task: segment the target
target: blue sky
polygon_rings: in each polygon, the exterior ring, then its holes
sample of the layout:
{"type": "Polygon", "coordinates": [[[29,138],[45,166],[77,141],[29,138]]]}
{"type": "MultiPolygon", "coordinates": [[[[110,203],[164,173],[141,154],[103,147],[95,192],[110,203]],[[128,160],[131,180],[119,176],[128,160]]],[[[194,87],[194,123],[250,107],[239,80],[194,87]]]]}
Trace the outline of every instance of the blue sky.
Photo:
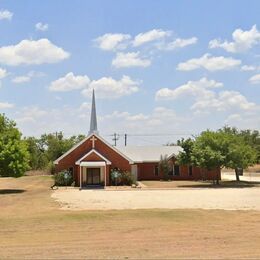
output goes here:
{"type": "Polygon", "coordinates": [[[91,88],[95,88],[97,100],[98,124],[100,132],[109,139],[109,135],[115,132],[142,135],[129,137],[129,142],[134,144],[156,144],[174,141],[182,136],[186,137],[191,134],[196,134],[207,128],[216,129],[226,124],[243,128],[260,129],[260,30],[260,1],[86,1],[61,1],[0,1],[0,111],[16,121],[24,135],[39,135],[45,132],[63,131],[66,136],[81,133],[87,133],[89,124],[91,88]],[[163,137],[143,136],[161,133],[163,137]]]}

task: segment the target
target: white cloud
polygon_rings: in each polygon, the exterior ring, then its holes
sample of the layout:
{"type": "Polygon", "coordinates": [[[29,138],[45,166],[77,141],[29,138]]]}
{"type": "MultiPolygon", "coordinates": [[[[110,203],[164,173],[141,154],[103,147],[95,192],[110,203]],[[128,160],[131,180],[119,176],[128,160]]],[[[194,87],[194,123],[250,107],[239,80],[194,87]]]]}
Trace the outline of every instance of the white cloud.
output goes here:
{"type": "Polygon", "coordinates": [[[208,79],[204,77],[197,81],[189,81],[185,84],[178,87],[174,89],[164,88],[161,89],[156,92],[156,98],[157,100],[162,99],[176,99],[181,97],[192,96],[198,99],[209,96],[214,96],[210,90],[208,89],[218,88],[223,87],[223,83],[215,81],[216,80],[208,80],[208,79]]]}
{"type": "Polygon", "coordinates": [[[9,109],[14,107],[14,104],[13,104],[6,102],[0,102],[0,109],[9,109]]]}
{"type": "Polygon", "coordinates": [[[9,65],[14,66],[25,64],[26,65],[33,64],[54,63],[59,62],[65,59],[69,58],[70,54],[52,43],[47,39],[41,39],[36,41],[32,40],[23,40],[16,45],[12,45],[6,46],[0,48],[0,63],[9,65]]]}
{"type": "Polygon", "coordinates": [[[186,39],[178,38],[171,42],[167,43],[159,44],[158,47],[159,49],[170,50],[174,50],[179,48],[183,48],[190,45],[196,44],[198,40],[196,37],[186,39]]]}
{"type": "Polygon", "coordinates": [[[0,79],[1,79],[5,78],[8,74],[6,70],[1,68],[0,69],[0,79]]]}
{"type": "Polygon", "coordinates": [[[45,116],[49,115],[49,112],[48,114],[47,110],[40,109],[38,106],[31,106],[29,107],[25,107],[16,112],[17,116],[16,121],[18,123],[22,123],[29,122],[29,123],[33,122],[37,122],[37,121],[45,116]]]}
{"type": "Polygon", "coordinates": [[[217,88],[224,87],[222,83],[212,80],[208,80],[205,78],[203,78],[198,81],[190,81],[185,84],[178,87],[174,89],[164,88],[157,91],[156,96],[156,100],[165,99],[172,99],[192,97],[195,101],[191,107],[192,110],[196,113],[207,113],[211,110],[217,111],[238,110],[236,109],[245,110],[254,110],[257,106],[253,102],[249,102],[243,95],[238,92],[234,91],[221,91],[218,93],[213,90],[217,88]]]}
{"type": "Polygon", "coordinates": [[[112,61],[112,66],[117,67],[115,68],[132,67],[147,67],[151,65],[151,60],[144,58],[140,57],[140,53],[138,52],[131,52],[125,53],[119,52],[121,53],[117,53],[115,58],[112,61]]]}
{"type": "Polygon", "coordinates": [[[208,110],[211,109],[218,111],[224,111],[233,109],[234,110],[240,109],[241,110],[253,110],[257,108],[256,104],[247,100],[245,96],[244,96],[240,93],[236,91],[222,91],[219,93],[213,93],[211,94],[215,94],[210,97],[207,97],[203,99],[199,99],[195,102],[191,108],[191,109],[196,111],[197,112],[201,112],[203,113],[208,110]]]}
{"type": "Polygon", "coordinates": [[[127,41],[132,37],[128,34],[122,34],[116,33],[114,34],[108,33],[93,40],[97,43],[99,48],[106,51],[114,50],[118,49],[122,49],[126,48],[127,45],[127,41]]]}
{"type": "Polygon", "coordinates": [[[249,80],[250,83],[253,84],[260,84],[260,74],[255,74],[257,75],[252,76],[249,80]]]}
{"type": "Polygon", "coordinates": [[[9,20],[10,21],[12,19],[13,15],[13,13],[7,10],[0,10],[0,20],[9,20]]]}
{"type": "Polygon", "coordinates": [[[260,67],[249,65],[243,65],[241,68],[242,71],[252,71],[259,70],[260,68],[260,67]]]}
{"type": "Polygon", "coordinates": [[[159,29],[154,29],[147,32],[136,35],[133,42],[133,46],[136,47],[144,44],[149,42],[157,40],[162,39],[171,35],[171,33],[170,31],[166,31],[159,29]]]}
{"type": "Polygon", "coordinates": [[[90,97],[92,92],[92,89],[95,89],[96,95],[96,97],[101,98],[118,98],[122,96],[126,96],[135,93],[139,91],[139,88],[140,82],[132,80],[129,76],[123,76],[120,80],[116,80],[110,77],[104,77],[100,79],[91,81],[88,88],[84,89],[82,92],[83,96],[90,97]]]}
{"type": "Polygon", "coordinates": [[[80,107],[79,110],[81,111],[90,110],[91,106],[91,103],[87,102],[83,102],[80,107]]]}
{"type": "Polygon", "coordinates": [[[31,71],[26,74],[27,75],[18,76],[12,79],[12,82],[18,84],[29,82],[30,82],[32,78],[38,77],[42,77],[46,75],[42,72],[39,72],[31,71]]]}
{"type": "Polygon", "coordinates": [[[234,68],[240,65],[242,61],[229,57],[225,57],[221,56],[215,57],[207,53],[202,56],[203,57],[191,59],[185,62],[179,63],[177,67],[177,70],[184,71],[189,71],[201,68],[203,68],[210,71],[225,70],[229,70],[234,68]]]}
{"type": "Polygon", "coordinates": [[[29,82],[31,79],[29,76],[17,76],[19,77],[14,77],[16,78],[12,79],[12,82],[17,84],[29,82]]]}
{"type": "Polygon", "coordinates": [[[48,26],[47,22],[46,24],[44,24],[40,22],[36,24],[35,25],[35,29],[38,31],[47,31],[49,26],[48,26]]]}
{"type": "Polygon", "coordinates": [[[85,88],[89,85],[90,81],[90,80],[87,75],[83,76],[76,76],[72,73],[74,72],[70,72],[63,77],[62,77],[50,83],[49,90],[52,91],[63,92],[81,89],[85,88]]]}
{"type": "Polygon", "coordinates": [[[241,29],[236,29],[232,34],[233,41],[230,42],[226,40],[224,41],[219,40],[221,39],[215,39],[209,42],[209,48],[213,49],[214,48],[222,48],[227,51],[233,53],[244,52],[250,49],[254,46],[260,43],[260,33],[257,29],[256,25],[255,25],[248,31],[244,31],[241,29]]]}

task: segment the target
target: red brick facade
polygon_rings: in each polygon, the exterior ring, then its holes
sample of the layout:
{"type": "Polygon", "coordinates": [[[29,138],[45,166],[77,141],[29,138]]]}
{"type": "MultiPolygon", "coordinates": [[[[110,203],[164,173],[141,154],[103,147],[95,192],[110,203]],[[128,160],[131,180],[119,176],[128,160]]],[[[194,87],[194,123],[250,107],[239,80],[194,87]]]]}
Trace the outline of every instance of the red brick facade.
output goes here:
{"type": "MultiPolygon", "coordinates": [[[[93,150],[91,138],[93,136],[89,136],[88,138],[81,143],[74,149],[70,151],[57,160],[55,166],[56,172],[66,169],[73,169],[73,176],[75,180],[76,185],[79,185],[80,166],[75,164],[80,158],[83,161],[91,161],[93,162],[104,161],[104,156],[111,164],[106,164],[106,182],[108,186],[110,183],[109,175],[111,168],[118,168],[125,171],[131,171],[131,164],[136,164],[128,159],[118,151],[112,147],[103,140],[96,135],[96,140],[94,145],[94,149],[97,153],[94,152],[88,153],[93,150]],[[83,156],[89,153],[89,155],[83,159],[82,158],[83,156]],[[98,152],[101,156],[97,155],[98,152]]],[[[210,180],[215,179],[220,179],[220,169],[209,171],[195,167],[192,167],[192,173],[188,166],[180,166],[178,175],[172,174],[168,175],[168,179],[185,180],[193,180],[206,179],[210,180]]],[[[138,172],[137,174],[138,180],[159,180],[164,178],[163,174],[159,171],[157,175],[154,169],[158,166],[158,162],[150,163],[136,163],[138,172]]],[[[171,159],[170,162],[173,168],[174,164],[174,159],[171,159]]]]}

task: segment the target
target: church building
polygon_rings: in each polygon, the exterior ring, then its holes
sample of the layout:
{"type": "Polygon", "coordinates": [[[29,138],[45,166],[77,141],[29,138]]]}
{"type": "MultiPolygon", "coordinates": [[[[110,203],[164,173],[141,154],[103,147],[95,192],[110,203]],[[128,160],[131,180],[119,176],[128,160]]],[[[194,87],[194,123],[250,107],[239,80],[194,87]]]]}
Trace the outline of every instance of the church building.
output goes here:
{"type": "Polygon", "coordinates": [[[95,94],[93,89],[90,128],[90,129],[87,137],[73,147],[55,161],[55,171],[59,172],[66,169],[72,173],[77,186],[82,187],[92,185],[102,185],[106,186],[111,184],[110,175],[111,170],[116,168],[121,170],[130,172],[135,180],[159,180],[164,178],[163,174],[159,169],[158,164],[160,160],[161,156],[166,156],[172,169],[168,172],[168,179],[179,180],[220,179],[220,169],[217,169],[210,171],[191,166],[185,166],[176,164],[176,157],[182,149],[180,146],[131,146],[117,147],[113,146],[101,137],[98,132],[97,123],[95,98],[95,94]]]}

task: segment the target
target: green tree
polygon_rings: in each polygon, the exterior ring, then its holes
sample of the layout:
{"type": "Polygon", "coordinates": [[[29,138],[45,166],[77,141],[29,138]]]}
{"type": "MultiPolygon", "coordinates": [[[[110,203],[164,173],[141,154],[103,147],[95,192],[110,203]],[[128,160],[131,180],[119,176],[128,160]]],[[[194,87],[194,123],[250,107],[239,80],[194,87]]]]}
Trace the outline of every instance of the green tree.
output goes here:
{"type": "Polygon", "coordinates": [[[27,137],[29,138],[25,138],[25,140],[27,144],[29,155],[30,155],[29,160],[29,165],[31,170],[35,170],[44,169],[46,168],[49,162],[47,157],[45,153],[45,150],[41,147],[39,143],[39,139],[38,139],[34,137],[27,137]]]}
{"type": "Polygon", "coordinates": [[[170,167],[169,162],[167,156],[163,156],[161,155],[159,163],[159,166],[158,164],[160,172],[162,172],[165,180],[169,179],[168,178],[169,173],[170,171],[170,167]]]}
{"type": "MultiPolygon", "coordinates": [[[[201,133],[201,135],[196,138],[192,151],[191,156],[191,160],[193,164],[201,168],[204,168],[208,170],[212,170],[218,168],[222,168],[225,164],[226,157],[225,155],[228,150],[228,140],[227,136],[223,135],[222,133],[214,132],[208,130],[201,133]]],[[[217,185],[219,182],[219,175],[216,179],[217,185]]]]}
{"type": "Polygon", "coordinates": [[[229,139],[230,141],[227,154],[226,153],[225,167],[230,168],[235,170],[236,178],[237,181],[239,181],[239,170],[242,171],[250,166],[254,165],[256,163],[257,159],[257,153],[255,149],[245,141],[244,137],[242,135],[234,134],[227,134],[229,135],[229,139]]]}
{"type": "Polygon", "coordinates": [[[21,139],[21,134],[17,128],[15,122],[9,119],[4,115],[0,114],[0,176],[19,177],[23,175],[28,168],[29,155],[27,150],[27,146],[25,141],[21,139]]]}
{"type": "Polygon", "coordinates": [[[177,141],[177,145],[181,146],[183,148],[183,152],[180,152],[178,156],[177,155],[177,160],[179,164],[184,165],[191,165],[193,164],[191,156],[192,156],[192,152],[194,144],[194,140],[190,138],[186,139],[186,141],[183,137],[182,139],[177,141]]]}

